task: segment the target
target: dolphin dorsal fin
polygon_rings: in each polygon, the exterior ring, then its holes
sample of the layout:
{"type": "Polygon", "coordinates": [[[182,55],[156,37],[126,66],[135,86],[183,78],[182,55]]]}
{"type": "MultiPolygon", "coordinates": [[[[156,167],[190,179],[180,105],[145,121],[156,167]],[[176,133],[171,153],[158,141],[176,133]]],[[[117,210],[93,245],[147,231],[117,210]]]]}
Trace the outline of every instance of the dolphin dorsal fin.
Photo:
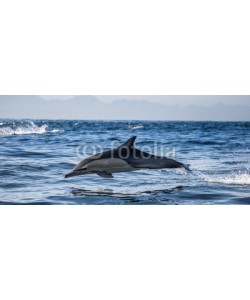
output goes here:
{"type": "Polygon", "coordinates": [[[124,147],[131,148],[134,146],[135,141],[137,137],[138,136],[134,136],[131,138],[119,147],[120,148],[124,147]]]}

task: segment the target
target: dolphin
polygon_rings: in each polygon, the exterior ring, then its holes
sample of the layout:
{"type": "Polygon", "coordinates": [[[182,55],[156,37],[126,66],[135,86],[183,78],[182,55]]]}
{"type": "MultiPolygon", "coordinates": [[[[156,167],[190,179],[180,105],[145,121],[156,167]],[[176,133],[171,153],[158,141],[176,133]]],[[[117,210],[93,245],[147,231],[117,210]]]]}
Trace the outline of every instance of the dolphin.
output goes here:
{"type": "Polygon", "coordinates": [[[158,156],[138,150],[133,146],[137,137],[133,135],[133,137],[123,144],[120,147],[99,153],[92,156],[83,160],[78,164],[76,166],[73,171],[65,175],[65,178],[82,175],[89,174],[96,174],[104,178],[113,178],[113,173],[126,172],[136,171],[140,170],[149,169],[181,168],[185,168],[186,170],[190,170],[188,165],[183,164],[175,160],[164,157],[158,156]]]}

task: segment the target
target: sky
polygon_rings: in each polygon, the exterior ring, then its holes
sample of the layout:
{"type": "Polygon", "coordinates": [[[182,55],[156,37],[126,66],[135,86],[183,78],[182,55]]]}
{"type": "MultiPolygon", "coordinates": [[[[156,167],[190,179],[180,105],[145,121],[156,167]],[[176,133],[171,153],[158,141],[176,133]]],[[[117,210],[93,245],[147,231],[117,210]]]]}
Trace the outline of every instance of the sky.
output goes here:
{"type": "Polygon", "coordinates": [[[90,120],[95,119],[102,120],[201,120],[224,121],[250,121],[250,96],[137,96],[118,96],[100,96],[95,96],[0,96],[0,118],[49,119],[77,119],[90,120]]]}

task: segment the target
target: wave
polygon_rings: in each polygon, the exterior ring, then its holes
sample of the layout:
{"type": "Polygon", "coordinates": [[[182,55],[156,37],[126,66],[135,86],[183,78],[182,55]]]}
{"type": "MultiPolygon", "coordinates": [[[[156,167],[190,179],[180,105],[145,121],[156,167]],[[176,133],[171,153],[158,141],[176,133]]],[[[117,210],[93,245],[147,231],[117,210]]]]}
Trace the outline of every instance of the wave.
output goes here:
{"type": "Polygon", "coordinates": [[[62,130],[56,129],[50,130],[46,129],[49,127],[46,124],[41,126],[40,127],[33,122],[31,121],[27,122],[24,122],[18,123],[18,126],[14,121],[11,126],[5,127],[0,128],[0,136],[22,135],[36,134],[55,133],[62,132],[62,130]]]}
{"type": "Polygon", "coordinates": [[[82,196],[113,197],[118,198],[116,197],[127,199],[131,199],[135,197],[142,196],[147,196],[154,195],[159,193],[170,194],[184,189],[184,186],[168,186],[165,184],[157,184],[159,185],[154,185],[154,188],[145,186],[146,187],[125,189],[117,187],[107,188],[92,189],[90,188],[86,189],[84,188],[74,189],[70,192],[75,196],[82,196]]]}

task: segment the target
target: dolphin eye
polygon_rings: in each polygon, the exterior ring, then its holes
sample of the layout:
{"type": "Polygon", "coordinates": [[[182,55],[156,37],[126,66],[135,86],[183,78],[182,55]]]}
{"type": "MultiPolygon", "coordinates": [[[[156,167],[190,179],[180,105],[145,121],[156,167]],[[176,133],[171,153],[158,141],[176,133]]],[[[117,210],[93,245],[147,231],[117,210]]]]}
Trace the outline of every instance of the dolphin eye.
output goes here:
{"type": "Polygon", "coordinates": [[[80,170],[87,170],[87,168],[83,168],[80,170]]]}

